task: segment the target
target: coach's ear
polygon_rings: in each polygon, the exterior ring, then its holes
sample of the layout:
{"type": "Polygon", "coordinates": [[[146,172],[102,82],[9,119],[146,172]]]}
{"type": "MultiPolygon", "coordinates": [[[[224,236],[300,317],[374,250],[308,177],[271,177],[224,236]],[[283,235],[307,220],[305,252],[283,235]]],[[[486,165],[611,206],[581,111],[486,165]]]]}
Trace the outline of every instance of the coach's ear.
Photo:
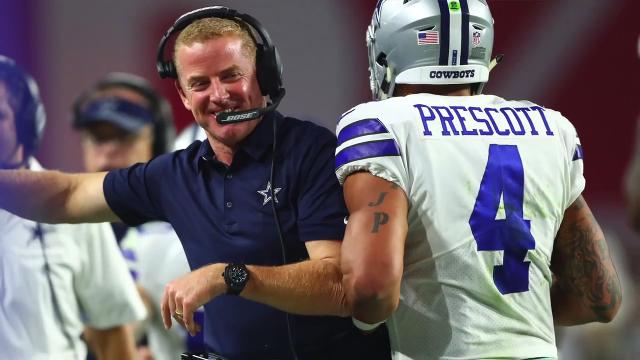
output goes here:
{"type": "Polygon", "coordinates": [[[191,111],[192,109],[190,102],[181,86],[181,85],[178,79],[174,80],[174,85],[182,101],[183,105],[187,110],[191,111]]]}

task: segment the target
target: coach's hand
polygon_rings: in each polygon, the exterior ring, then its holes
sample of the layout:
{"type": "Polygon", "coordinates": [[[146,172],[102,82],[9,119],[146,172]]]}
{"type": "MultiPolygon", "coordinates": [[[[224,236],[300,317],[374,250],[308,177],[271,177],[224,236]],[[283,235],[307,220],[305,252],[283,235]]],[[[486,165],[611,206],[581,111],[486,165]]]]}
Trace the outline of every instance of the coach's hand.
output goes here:
{"type": "Polygon", "coordinates": [[[193,336],[201,329],[194,321],[193,314],[197,309],[217,296],[225,292],[226,288],[222,274],[226,264],[211,264],[191,272],[183,276],[168,283],[165,287],[161,302],[161,311],[164,325],[167,330],[172,326],[171,316],[179,323],[186,328],[189,333],[193,336]]]}

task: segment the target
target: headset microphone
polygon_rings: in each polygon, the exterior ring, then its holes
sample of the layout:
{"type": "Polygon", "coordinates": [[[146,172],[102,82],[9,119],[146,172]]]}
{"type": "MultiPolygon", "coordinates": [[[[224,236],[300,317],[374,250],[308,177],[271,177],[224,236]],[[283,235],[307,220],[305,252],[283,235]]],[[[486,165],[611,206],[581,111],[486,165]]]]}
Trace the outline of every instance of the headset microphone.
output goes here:
{"type": "Polygon", "coordinates": [[[265,107],[239,111],[227,112],[222,112],[216,113],[216,119],[218,123],[223,125],[237,123],[252,120],[260,117],[276,109],[285,94],[285,90],[283,87],[275,98],[274,98],[272,103],[265,107]]]}

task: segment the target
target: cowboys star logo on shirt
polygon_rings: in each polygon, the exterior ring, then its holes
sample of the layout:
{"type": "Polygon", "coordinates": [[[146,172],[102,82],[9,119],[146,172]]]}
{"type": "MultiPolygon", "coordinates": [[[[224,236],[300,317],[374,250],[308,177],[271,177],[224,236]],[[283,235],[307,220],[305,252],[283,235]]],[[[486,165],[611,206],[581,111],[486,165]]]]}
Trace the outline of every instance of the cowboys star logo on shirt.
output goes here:
{"type": "Polygon", "coordinates": [[[36,223],[34,227],[28,226],[29,230],[31,233],[31,238],[27,241],[27,245],[35,241],[40,241],[44,240],[45,235],[54,231],[54,229],[49,229],[41,224],[40,223],[36,223]]]}
{"type": "MultiPolygon", "coordinates": [[[[256,192],[264,197],[263,202],[263,206],[267,204],[271,199],[272,201],[271,190],[271,184],[269,180],[265,189],[256,192]]],[[[275,203],[279,203],[278,202],[277,194],[280,192],[281,188],[273,188],[273,193],[275,197],[275,203]]]]}

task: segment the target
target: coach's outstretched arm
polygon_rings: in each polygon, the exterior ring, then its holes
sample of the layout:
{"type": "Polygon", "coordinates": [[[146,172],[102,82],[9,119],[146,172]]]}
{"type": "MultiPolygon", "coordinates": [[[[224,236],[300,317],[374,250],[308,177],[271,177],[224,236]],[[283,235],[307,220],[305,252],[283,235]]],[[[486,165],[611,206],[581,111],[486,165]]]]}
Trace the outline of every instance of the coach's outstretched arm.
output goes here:
{"type": "Polygon", "coordinates": [[[0,208],[4,209],[21,217],[44,223],[75,223],[119,221],[118,217],[110,209],[105,199],[102,185],[107,172],[98,173],[70,174],[54,171],[4,170],[0,170],[0,208]]]}
{"type": "Polygon", "coordinates": [[[403,270],[404,246],[408,227],[407,222],[408,202],[404,191],[393,183],[366,172],[359,172],[348,176],[344,185],[344,196],[350,215],[342,246],[341,265],[343,276],[342,283],[348,305],[354,318],[368,324],[373,324],[386,320],[395,310],[399,304],[400,286],[403,270]]]}
{"type": "Polygon", "coordinates": [[[621,304],[621,286],[602,231],[583,197],[579,196],[577,200],[565,211],[564,217],[555,240],[551,263],[551,268],[556,278],[552,286],[551,293],[552,308],[555,324],[563,326],[576,325],[595,321],[602,322],[609,322],[614,318],[621,304]]]}

